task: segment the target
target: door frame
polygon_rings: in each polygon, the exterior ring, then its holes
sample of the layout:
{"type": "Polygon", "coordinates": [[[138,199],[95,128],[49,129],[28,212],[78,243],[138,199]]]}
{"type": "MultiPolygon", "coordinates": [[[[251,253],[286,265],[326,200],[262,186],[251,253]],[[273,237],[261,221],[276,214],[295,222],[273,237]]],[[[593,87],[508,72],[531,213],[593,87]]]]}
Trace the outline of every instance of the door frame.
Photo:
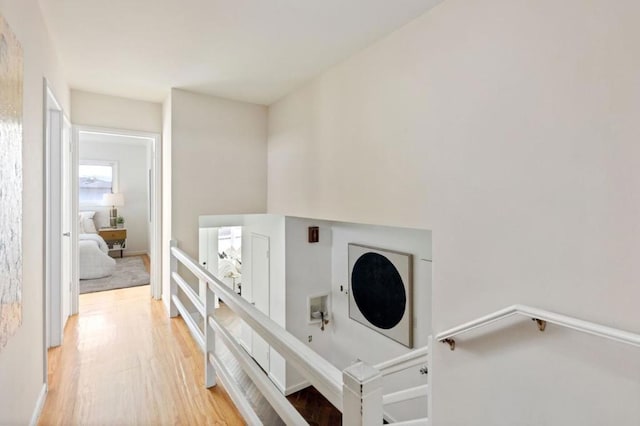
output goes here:
{"type": "Polygon", "coordinates": [[[43,78],[43,125],[44,165],[43,188],[44,221],[43,238],[44,242],[43,295],[43,342],[45,383],[47,376],[47,351],[49,347],[62,345],[64,321],[62,317],[62,260],[61,251],[63,234],[62,225],[63,206],[60,202],[60,197],[52,196],[52,191],[61,196],[62,186],[62,149],[63,127],[68,120],[48,80],[43,78]],[[57,145],[59,156],[54,157],[52,150],[53,143],[57,145]],[[56,124],[56,135],[51,134],[51,123],[56,124]],[[49,119],[56,115],[54,123],[49,119]],[[57,157],[58,164],[53,164],[57,157]],[[57,179],[52,179],[54,172],[57,179]]]}
{"type": "MultiPolygon", "coordinates": [[[[81,125],[73,125],[74,166],[75,172],[73,181],[74,207],[73,216],[77,217],[79,213],[78,190],[78,182],[77,173],[79,162],[79,146],[81,133],[94,133],[116,136],[145,139],[151,141],[151,187],[149,193],[151,210],[150,214],[151,226],[150,259],[151,257],[150,282],[151,297],[159,301],[162,297],[162,282],[161,278],[162,266],[162,157],[161,135],[157,133],[81,125]]],[[[79,305],[79,265],[72,283],[72,291],[71,298],[72,312],[78,313],[79,305]]],[[[74,256],[78,255],[78,243],[76,238],[74,256]]]]}

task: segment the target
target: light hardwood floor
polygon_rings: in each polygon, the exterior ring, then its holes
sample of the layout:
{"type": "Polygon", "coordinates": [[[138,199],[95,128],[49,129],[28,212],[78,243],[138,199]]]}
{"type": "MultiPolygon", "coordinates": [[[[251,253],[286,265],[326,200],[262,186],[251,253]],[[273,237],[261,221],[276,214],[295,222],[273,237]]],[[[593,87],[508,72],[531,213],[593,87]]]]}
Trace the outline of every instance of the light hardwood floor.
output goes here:
{"type": "MultiPolygon", "coordinates": [[[[207,391],[203,384],[203,358],[181,317],[169,319],[162,303],[151,299],[149,285],[80,295],[80,314],[70,318],[65,329],[63,346],[49,350],[49,394],[39,422],[40,425],[149,425],[176,424],[202,425],[206,424],[225,425],[245,424],[221,385],[207,391]]],[[[216,351],[240,386],[263,423],[268,426],[278,426],[284,424],[220,340],[216,339],[216,351]]],[[[289,396],[289,400],[312,426],[331,426],[341,424],[341,414],[314,388],[310,387],[289,396]]],[[[219,320],[235,334],[240,333],[240,319],[222,303],[216,314],[219,320]]],[[[149,272],[149,257],[142,256],[145,266],[149,272]]]]}
{"type": "Polygon", "coordinates": [[[49,350],[49,393],[39,423],[41,425],[140,425],[184,424],[194,425],[238,425],[245,424],[222,386],[206,389],[203,384],[203,358],[181,318],[169,319],[161,302],[150,299],[149,285],[111,291],[81,295],[80,314],[70,318],[65,329],[63,346],[49,350]]]}

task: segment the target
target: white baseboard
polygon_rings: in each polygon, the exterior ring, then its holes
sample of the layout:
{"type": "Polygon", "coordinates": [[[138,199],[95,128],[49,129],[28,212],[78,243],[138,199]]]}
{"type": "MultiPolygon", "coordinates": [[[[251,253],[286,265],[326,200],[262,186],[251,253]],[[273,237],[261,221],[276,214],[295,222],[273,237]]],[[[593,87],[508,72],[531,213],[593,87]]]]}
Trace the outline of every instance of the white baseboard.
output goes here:
{"type": "Polygon", "coordinates": [[[299,383],[285,388],[285,386],[281,383],[280,383],[278,379],[270,373],[267,374],[270,379],[282,393],[286,396],[301,390],[312,385],[307,381],[303,381],[299,383]]]}
{"type": "Polygon", "coordinates": [[[35,406],[31,419],[29,423],[30,426],[35,426],[37,423],[45,403],[48,388],[46,383],[43,383],[42,387],[35,406]]]}
{"type": "Polygon", "coordinates": [[[297,384],[288,387],[285,391],[285,396],[288,396],[292,394],[308,387],[312,385],[307,381],[304,381],[297,384]]]}

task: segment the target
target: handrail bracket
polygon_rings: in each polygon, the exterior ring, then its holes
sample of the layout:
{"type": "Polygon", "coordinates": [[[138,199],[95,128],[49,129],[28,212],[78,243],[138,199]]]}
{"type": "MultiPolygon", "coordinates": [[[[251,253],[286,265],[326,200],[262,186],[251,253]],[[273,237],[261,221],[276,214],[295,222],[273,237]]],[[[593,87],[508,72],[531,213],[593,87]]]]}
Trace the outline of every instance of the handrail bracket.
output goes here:
{"type": "Polygon", "coordinates": [[[450,338],[447,338],[440,341],[443,343],[445,343],[449,345],[450,346],[450,350],[453,351],[455,350],[455,346],[456,344],[454,339],[450,338]]]}
{"type": "Polygon", "coordinates": [[[547,322],[547,321],[536,318],[531,318],[533,319],[531,320],[536,322],[539,329],[539,331],[544,332],[546,328],[547,322]]]}

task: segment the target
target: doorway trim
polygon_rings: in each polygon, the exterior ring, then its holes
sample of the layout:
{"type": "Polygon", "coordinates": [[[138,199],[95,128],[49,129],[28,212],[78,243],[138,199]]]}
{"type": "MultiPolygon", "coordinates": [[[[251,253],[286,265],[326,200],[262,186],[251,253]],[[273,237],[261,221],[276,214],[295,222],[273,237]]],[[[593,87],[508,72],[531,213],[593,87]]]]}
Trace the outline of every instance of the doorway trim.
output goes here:
{"type": "MultiPolygon", "coordinates": [[[[157,133],[81,125],[73,125],[74,166],[75,171],[73,183],[74,203],[74,217],[78,216],[79,212],[77,171],[79,162],[79,153],[80,134],[85,133],[102,134],[112,136],[122,136],[132,138],[146,139],[151,141],[152,168],[151,173],[151,187],[149,192],[151,209],[150,215],[151,223],[151,229],[150,256],[151,260],[150,277],[151,297],[156,300],[160,300],[162,296],[162,284],[161,280],[162,262],[162,237],[161,233],[162,227],[162,173],[161,136],[157,133]]],[[[74,313],[78,313],[79,307],[79,267],[75,272],[72,288],[72,308],[74,313]]],[[[74,239],[75,248],[74,255],[78,253],[77,244],[77,239],[74,239]]]]}
{"type": "Polygon", "coordinates": [[[44,189],[43,198],[45,222],[44,227],[44,277],[43,284],[44,340],[43,345],[45,353],[49,347],[58,346],[62,343],[63,326],[62,311],[62,260],[61,252],[63,233],[63,207],[61,202],[62,186],[62,148],[63,128],[65,124],[65,114],[46,77],[43,81],[43,133],[44,155],[44,189]],[[57,179],[52,179],[55,172],[57,179]],[[54,128],[55,134],[51,133],[54,128]],[[53,150],[54,145],[57,151],[53,150]]]}
{"type": "Polygon", "coordinates": [[[63,330],[65,322],[62,317],[62,257],[61,252],[63,235],[63,208],[59,195],[57,198],[58,204],[53,204],[52,189],[61,196],[62,186],[62,143],[64,126],[70,122],[47,79],[43,77],[43,103],[42,107],[43,139],[43,215],[44,219],[43,228],[43,258],[44,256],[42,297],[43,327],[42,343],[43,357],[43,381],[45,385],[45,390],[48,382],[48,347],[62,344],[63,330]],[[54,140],[51,130],[50,111],[54,111],[56,135],[54,140]],[[51,151],[54,143],[59,152],[54,158],[51,151]],[[54,172],[59,175],[57,179],[51,179],[54,172]],[[56,157],[58,164],[53,163],[56,157]]]}

